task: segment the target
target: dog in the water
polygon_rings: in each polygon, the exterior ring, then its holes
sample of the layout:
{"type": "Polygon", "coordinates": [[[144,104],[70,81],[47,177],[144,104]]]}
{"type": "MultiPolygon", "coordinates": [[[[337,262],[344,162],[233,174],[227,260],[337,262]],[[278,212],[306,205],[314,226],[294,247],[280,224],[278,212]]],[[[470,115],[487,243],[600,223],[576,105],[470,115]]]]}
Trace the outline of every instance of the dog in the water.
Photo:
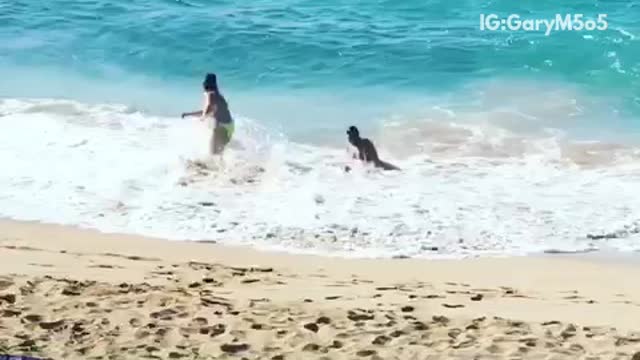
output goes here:
{"type": "MultiPolygon", "coordinates": [[[[347,131],[348,139],[349,143],[355,147],[358,152],[357,157],[358,159],[367,163],[373,163],[375,166],[384,170],[401,170],[396,166],[379,159],[377,151],[372,141],[367,138],[362,138],[357,127],[351,126],[347,131]]],[[[349,171],[349,166],[344,170],[349,171]]]]}

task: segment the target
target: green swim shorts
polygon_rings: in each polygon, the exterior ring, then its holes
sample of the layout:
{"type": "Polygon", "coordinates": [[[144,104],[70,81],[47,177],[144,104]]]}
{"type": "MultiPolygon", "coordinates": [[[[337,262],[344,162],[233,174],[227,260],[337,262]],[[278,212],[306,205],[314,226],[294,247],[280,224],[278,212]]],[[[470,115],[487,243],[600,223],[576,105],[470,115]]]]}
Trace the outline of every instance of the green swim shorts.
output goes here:
{"type": "Polygon", "coordinates": [[[234,122],[229,122],[231,123],[221,124],[218,126],[222,128],[226,131],[227,137],[228,141],[229,140],[231,139],[234,132],[234,122]]]}

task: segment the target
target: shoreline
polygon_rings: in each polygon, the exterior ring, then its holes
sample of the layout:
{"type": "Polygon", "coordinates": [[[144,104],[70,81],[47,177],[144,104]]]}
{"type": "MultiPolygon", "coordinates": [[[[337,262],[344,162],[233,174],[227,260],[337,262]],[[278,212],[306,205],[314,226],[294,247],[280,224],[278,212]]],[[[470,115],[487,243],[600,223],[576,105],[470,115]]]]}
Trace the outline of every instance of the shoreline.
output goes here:
{"type": "Polygon", "coordinates": [[[38,220],[28,220],[0,217],[0,226],[18,226],[19,231],[24,231],[25,227],[46,228],[57,232],[72,231],[80,232],[89,235],[100,234],[100,236],[110,237],[114,239],[127,238],[143,239],[145,242],[152,241],[168,242],[182,244],[198,244],[216,247],[217,251],[248,252],[258,256],[263,255],[268,257],[275,256],[282,256],[298,258],[325,259],[332,259],[340,261],[371,262],[387,261],[432,262],[447,262],[512,259],[562,259],[574,261],[584,261],[594,263],[609,263],[635,265],[640,265],[640,250],[632,251],[622,251],[608,248],[595,250],[573,251],[545,251],[517,254],[483,255],[464,257],[449,257],[445,256],[436,258],[422,257],[414,257],[402,255],[387,257],[363,257],[313,252],[307,252],[299,249],[289,250],[279,250],[279,247],[257,246],[242,244],[231,244],[221,243],[215,240],[184,240],[170,239],[158,236],[112,231],[107,232],[93,227],[42,221],[38,220]]]}
{"type": "Polygon", "coordinates": [[[168,357],[231,358],[241,353],[245,358],[313,358],[409,358],[431,353],[436,360],[478,354],[491,358],[543,358],[554,353],[557,359],[584,357],[629,359],[640,344],[640,335],[634,333],[640,323],[640,290],[631,279],[640,277],[640,268],[635,263],[592,259],[576,255],[448,260],[397,259],[349,259],[270,252],[208,243],[169,241],[119,234],[106,234],[59,225],[0,220],[0,313],[0,352],[28,354],[61,358],[109,358],[168,357]]]}
{"type": "Polygon", "coordinates": [[[349,255],[344,251],[330,252],[261,244],[250,245],[245,242],[234,244],[225,243],[215,240],[193,240],[173,238],[136,232],[125,232],[118,230],[112,230],[108,231],[94,226],[90,226],[38,220],[27,220],[19,218],[0,217],[0,225],[13,224],[32,225],[36,227],[49,227],[58,231],[65,229],[71,229],[89,234],[99,234],[116,238],[128,237],[132,238],[176,243],[213,245],[219,248],[270,255],[332,259],[348,261],[443,261],[465,261],[481,259],[508,259],[527,258],[546,259],[561,258],[581,261],[585,260],[591,262],[621,262],[640,265],[640,250],[628,251],[623,251],[606,247],[602,249],[569,250],[565,251],[553,249],[518,253],[493,253],[466,255],[460,255],[442,254],[436,257],[411,256],[402,254],[393,255],[386,257],[380,257],[349,255]]]}

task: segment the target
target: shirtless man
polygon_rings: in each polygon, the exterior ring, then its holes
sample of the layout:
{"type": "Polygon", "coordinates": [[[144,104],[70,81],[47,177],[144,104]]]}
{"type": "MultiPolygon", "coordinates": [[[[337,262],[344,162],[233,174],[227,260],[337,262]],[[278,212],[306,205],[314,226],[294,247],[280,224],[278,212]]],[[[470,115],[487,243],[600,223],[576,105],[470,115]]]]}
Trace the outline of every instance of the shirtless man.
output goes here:
{"type": "Polygon", "coordinates": [[[212,117],[215,121],[214,129],[211,135],[210,144],[210,153],[213,155],[222,153],[225,147],[230,141],[234,131],[234,121],[232,117],[226,100],[220,91],[217,83],[217,79],[216,75],[212,73],[207,73],[203,82],[204,97],[205,99],[203,109],[191,112],[183,113],[182,118],[193,116],[198,116],[203,120],[208,116],[212,117]]]}
{"type": "MultiPolygon", "coordinates": [[[[384,170],[401,170],[394,165],[390,164],[379,159],[375,146],[369,139],[360,137],[359,131],[356,126],[351,126],[347,132],[349,143],[353,145],[358,151],[357,157],[362,161],[369,163],[373,163],[375,166],[384,170]]],[[[349,171],[349,166],[344,170],[349,171]]]]}

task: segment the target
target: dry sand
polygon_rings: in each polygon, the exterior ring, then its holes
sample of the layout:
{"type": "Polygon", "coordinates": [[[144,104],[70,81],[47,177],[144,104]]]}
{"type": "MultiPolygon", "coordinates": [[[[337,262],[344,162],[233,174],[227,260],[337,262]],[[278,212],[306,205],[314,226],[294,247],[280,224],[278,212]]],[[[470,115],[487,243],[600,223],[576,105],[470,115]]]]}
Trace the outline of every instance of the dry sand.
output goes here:
{"type": "Polygon", "coordinates": [[[523,258],[452,261],[400,260],[350,260],[260,252],[202,243],[184,243],[121,235],[108,235],[58,226],[0,220],[0,352],[61,359],[521,359],[640,359],[640,328],[640,267],[628,265],[561,258],[523,258]]]}

